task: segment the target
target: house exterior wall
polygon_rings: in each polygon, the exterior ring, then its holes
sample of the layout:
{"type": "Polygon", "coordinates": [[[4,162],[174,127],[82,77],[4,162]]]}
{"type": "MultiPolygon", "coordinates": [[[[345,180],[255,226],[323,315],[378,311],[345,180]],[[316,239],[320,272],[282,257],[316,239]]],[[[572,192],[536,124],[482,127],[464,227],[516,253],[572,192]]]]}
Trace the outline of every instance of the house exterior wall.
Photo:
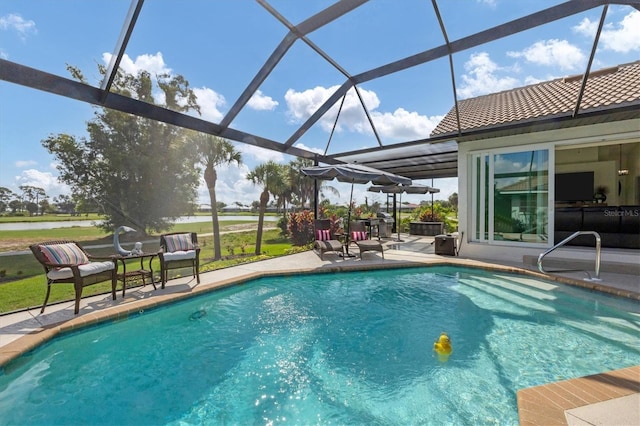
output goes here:
{"type": "MultiPolygon", "coordinates": [[[[471,174],[471,155],[512,147],[521,147],[525,150],[549,148],[549,171],[550,193],[552,189],[552,176],[555,172],[556,154],[562,157],[564,149],[582,147],[583,154],[572,158],[572,162],[565,162],[559,169],[579,169],[580,164],[597,163],[598,177],[602,177],[604,184],[617,188],[612,193],[616,193],[612,200],[612,205],[622,199],[630,201],[623,204],[638,204],[640,179],[640,155],[631,156],[640,153],[640,118],[612,123],[604,123],[567,129],[537,132],[520,135],[492,138],[459,143],[458,149],[459,207],[459,231],[462,235],[461,256],[480,259],[522,262],[524,256],[536,256],[554,245],[553,236],[554,202],[551,195],[548,207],[549,229],[549,238],[547,242],[538,244],[499,241],[489,242],[475,242],[472,237],[472,224],[476,219],[472,214],[472,202],[473,180],[471,174]],[[629,171],[629,175],[625,177],[620,200],[617,193],[618,144],[625,144],[626,149],[623,164],[629,171]],[[607,161],[593,161],[598,159],[597,149],[601,149],[611,153],[607,161]]],[[[565,257],[584,258],[587,249],[589,258],[593,255],[593,249],[567,247],[557,251],[565,257]]],[[[603,261],[609,256],[618,260],[620,255],[603,251],[603,261]]],[[[630,259],[638,259],[638,254],[632,253],[630,259]]]]}

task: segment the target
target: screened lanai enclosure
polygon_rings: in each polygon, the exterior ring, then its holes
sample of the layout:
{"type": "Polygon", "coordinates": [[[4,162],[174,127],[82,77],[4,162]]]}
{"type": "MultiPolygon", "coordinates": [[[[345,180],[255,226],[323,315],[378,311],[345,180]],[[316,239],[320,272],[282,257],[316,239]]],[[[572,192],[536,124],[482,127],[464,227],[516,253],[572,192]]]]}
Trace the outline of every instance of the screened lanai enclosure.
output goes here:
{"type": "MultiPolygon", "coordinates": [[[[554,224],[552,179],[558,152],[572,145],[600,148],[602,158],[569,157],[561,161],[591,164],[607,160],[620,170],[623,156],[603,153],[615,145],[632,156],[637,152],[639,107],[637,66],[625,66],[638,61],[638,37],[622,38],[638,30],[640,0],[522,1],[365,0],[317,1],[262,0],[193,2],[129,0],[77,2],[40,2],[27,19],[13,13],[24,3],[9,0],[0,5],[1,29],[16,27],[19,48],[9,49],[0,44],[0,104],[5,116],[32,116],[34,120],[64,121],[67,112],[91,105],[138,116],[227,139],[245,150],[260,148],[280,158],[305,158],[320,164],[356,163],[411,179],[416,184],[433,185],[432,179],[459,177],[460,222],[470,240],[493,243],[508,240],[545,245],[551,244],[554,224]],[[197,97],[198,108],[188,109],[179,95],[175,103],[149,102],[134,91],[115,90],[119,73],[132,73],[150,71],[158,84],[167,76],[181,76],[197,97]],[[623,95],[594,103],[591,93],[595,81],[607,81],[609,74],[623,77],[623,95]],[[607,123],[622,123],[631,130],[592,141],[570,134],[607,123]],[[528,86],[533,93],[541,82],[556,80],[564,84],[557,92],[519,97],[515,88],[528,86]],[[29,41],[37,35],[49,41],[36,47],[29,41]],[[557,93],[564,95],[562,108],[556,106],[557,93]],[[501,170],[499,159],[510,164],[501,170]]],[[[620,201],[635,205],[637,166],[633,164],[628,178],[620,178],[620,201]]],[[[18,144],[27,129],[12,128],[14,120],[4,119],[1,145],[18,144]]],[[[601,83],[596,89],[608,93],[601,83]]]]}
{"type": "MultiPolygon", "coordinates": [[[[424,134],[387,132],[389,115],[412,114],[435,121],[467,94],[459,93],[466,62],[471,54],[498,48],[509,38],[517,38],[523,48],[540,41],[535,30],[543,27],[546,39],[553,39],[559,28],[572,27],[588,19],[595,28],[614,24],[621,14],[640,8],[638,0],[524,1],[509,6],[507,14],[494,14],[489,6],[482,16],[473,16],[456,1],[405,0],[401,3],[381,0],[304,1],[222,1],[204,2],[122,0],[84,3],[61,1],[46,5],[37,17],[38,25],[53,32],[66,34],[64,44],[55,45],[45,54],[55,56],[54,67],[43,68],[38,61],[21,60],[29,56],[14,51],[0,59],[0,79],[5,82],[157,120],[290,155],[314,159],[321,163],[357,162],[416,180],[457,176],[456,137],[488,130],[459,128],[445,135],[431,135],[427,125],[424,134]],[[193,86],[215,88],[226,101],[211,114],[185,114],[111,91],[116,72],[137,56],[158,52],[171,64],[171,71],[185,76],[193,86]],[[288,133],[277,134],[256,120],[255,104],[271,95],[271,102],[281,102],[281,95],[289,88],[299,89],[317,86],[325,87],[319,101],[309,105],[304,116],[292,117],[282,113],[268,116],[279,121],[288,133]],[[65,69],[68,64],[88,70],[86,85],[70,78],[65,69]],[[104,60],[107,73],[99,78],[89,73],[92,63],[104,60]],[[356,115],[366,127],[355,133],[332,131],[354,125],[356,115]],[[57,8],[56,22],[47,22],[46,7],[57,8]],[[382,39],[392,40],[393,49],[378,49],[382,39]],[[377,104],[376,96],[390,104],[384,111],[377,104]],[[90,50],[78,49],[81,40],[89,40],[90,50]],[[221,69],[233,69],[223,81],[221,69]],[[409,86],[397,84],[400,80],[412,82],[409,86]]],[[[590,38],[591,55],[604,64],[605,57],[596,55],[603,42],[598,40],[600,32],[594,29],[590,38]]],[[[574,120],[580,115],[580,97],[575,98],[575,111],[557,119],[574,120]]],[[[590,59],[575,74],[588,75],[594,63],[590,59]]],[[[29,96],[25,91],[3,88],[11,96],[29,96]]],[[[512,122],[501,126],[505,132],[518,132],[512,122]]],[[[13,2],[9,1],[2,8],[9,14],[13,2]]]]}

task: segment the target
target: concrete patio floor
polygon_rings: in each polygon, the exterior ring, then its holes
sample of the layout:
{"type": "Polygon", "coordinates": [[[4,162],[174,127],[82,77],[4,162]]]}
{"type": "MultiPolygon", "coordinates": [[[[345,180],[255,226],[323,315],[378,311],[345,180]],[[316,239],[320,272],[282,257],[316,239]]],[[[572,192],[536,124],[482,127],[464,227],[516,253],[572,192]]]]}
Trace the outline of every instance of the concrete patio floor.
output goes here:
{"type": "MultiPolygon", "coordinates": [[[[0,316],[0,367],[60,333],[107,320],[126,318],[130,314],[216,289],[244,282],[261,276],[357,270],[381,269],[427,265],[460,265],[525,273],[543,278],[603,291],[640,300],[640,279],[638,275],[601,272],[601,282],[595,283],[583,281],[584,274],[574,272],[543,275],[536,271],[534,265],[498,264],[491,262],[434,254],[433,237],[401,235],[401,243],[392,238],[384,239],[384,260],[378,252],[366,252],[363,257],[343,258],[331,253],[326,253],[323,260],[314,252],[310,251],[203,273],[199,285],[191,276],[169,280],[165,289],[154,290],[152,285],[127,289],[125,297],[118,291],[116,300],[111,300],[110,294],[84,298],[81,302],[79,315],[73,315],[73,301],[48,306],[42,315],[39,308],[0,316]]],[[[518,401],[521,424],[568,424],[573,425],[604,424],[640,424],[637,403],[640,398],[640,365],[622,370],[614,381],[609,377],[616,372],[602,372],[607,386],[598,388],[586,387],[593,395],[586,397],[566,397],[563,404],[558,403],[558,390],[551,384],[518,391],[518,401]],[[610,415],[611,406],[615,406],[616,417],[610,415]]],[[[358,256],[357,248],[353,245],[350,250],[358,256]]],[[[583,378],[567,381],[569,386],[583,378]]],[[[584,394],[584,382],[577,388],[584,394]]]]}

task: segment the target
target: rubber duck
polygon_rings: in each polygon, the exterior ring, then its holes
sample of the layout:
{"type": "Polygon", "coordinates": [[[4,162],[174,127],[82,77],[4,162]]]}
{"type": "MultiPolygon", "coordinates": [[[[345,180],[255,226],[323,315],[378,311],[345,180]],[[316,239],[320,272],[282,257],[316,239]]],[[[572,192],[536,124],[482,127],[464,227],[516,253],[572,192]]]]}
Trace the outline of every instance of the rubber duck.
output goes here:
{"type": "Polygon", "coordinates": [[[446,333],[442,332],[438,339],[434,344],[434,351],[438,354],[438,358],[442,361],[446,361],[452,352],[452,348],[450,339],[446,333]]]}

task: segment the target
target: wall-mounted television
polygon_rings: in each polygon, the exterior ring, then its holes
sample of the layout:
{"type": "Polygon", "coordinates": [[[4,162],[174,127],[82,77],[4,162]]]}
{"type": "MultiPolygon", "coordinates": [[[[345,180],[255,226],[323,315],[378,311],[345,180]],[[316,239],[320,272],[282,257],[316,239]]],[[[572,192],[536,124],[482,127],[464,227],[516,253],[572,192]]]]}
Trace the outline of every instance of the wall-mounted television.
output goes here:
{"type": "Polygon", "coordinates": [[[555,202],[584,202],[593,201],[594,193],[594,172],[575,172],[573,173],[563,173],[555,175],[555,202]]]}

